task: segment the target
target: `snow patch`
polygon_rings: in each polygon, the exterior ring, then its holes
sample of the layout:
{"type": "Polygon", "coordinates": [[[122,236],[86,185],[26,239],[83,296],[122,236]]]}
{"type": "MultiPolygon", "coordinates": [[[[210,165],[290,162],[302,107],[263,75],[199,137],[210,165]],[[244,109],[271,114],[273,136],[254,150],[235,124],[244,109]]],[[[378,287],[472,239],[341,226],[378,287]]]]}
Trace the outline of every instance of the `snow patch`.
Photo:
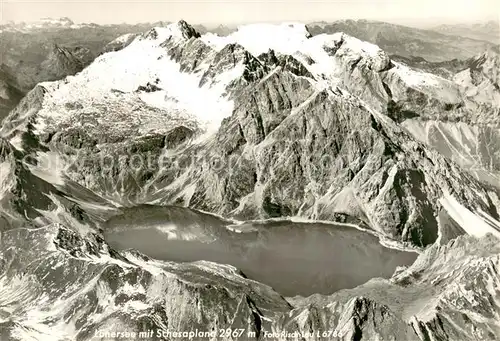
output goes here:
{"type": "Polygon", "coordinates": [[[4,161],[0,163],[0,199],[2,198],[4,194],[10,190],[14,185],[15,184],[14,179],[14,177],[12,173],[12,169],[11,165],[9,161],[4,161]]]}
{"type": "Polygon", "coordinates": [[[455,104],[461,102],[461,95],[459,87],[456,83],[450,81],[436,75],[415,70],[405,65],[393,61],[391,62],[396,66],[388,72],[395,72],[403,82],[408,86],[419,90],[433,97],[436,97],[445,102],[455,104]]]}
{"type": "Polygon", "coordinates": [[[63,175],[64,173],[64,167],[65,163],[61,157],[58,153],[54,152],[40,153],[39,151],[36,158],[37,162],[36,166],[30,164],[24,163],[34,175],[54,185],[64,186],[65,182],[63,175]]]}
{"type": "Polygon", "coordinates": [[[127,34],[122,35],[111,42],[107,45],[120,44],[124,43],[126,42],[136,35],[132,33],[129,33],[127,34]]]}
{"type": "MultiPolygon", "coordinates": [[[[89,111],[89,118],[95,111],[94,107],[105,105],[111,101],[123,101],[115,92],[120,93],[128,98],[138,97],[145,105],[155,108],[166,109],[182,118],[198,120],[209,129],[218,128],[221,120],[231,114],[233,107],[233,102],[225,98],[226,87],[235,79],[243,74],[244,67],[240,65],[218,76],[212,83],[199,87],[202,71],[191,74],[181,72],[180,65],[171,59],[164,48],[159,45],[172,36],[181,44],[184,40],[179,25],[173,24],[166,27],[153,29],[155,33],[135,40],[127,47],[119,51],[107,53],[97,58],[92,64],[77,75],[68,77],[64,81],[44,83],[50,93],[38,115],[42,118],[36,127],[38,131],[43,131],[48,123],[61,123],[70,121],[74,111],[65,107],[69,103],[77,103],[84,107],[77,111],[89,111]],[[136,92],[140,86],[144,86],[148,83],[154,84],[160,89],[152,92],[136,92]]],[[[109,106],[107,115],[113,115],[113,106],[109,106]]],[[[209,67],[203,64],[200,68],[209,67]]]]}
{"type": "Polygon", "coordinates": [[[490,233],[500,238],[500,230],[489,224],[478,215],[475,214],[461,204],[449,193],[444,193],[443,197],[440,199],[440,203],[446,211],[459,226],[470,235],[480,238],[490,233]]]}

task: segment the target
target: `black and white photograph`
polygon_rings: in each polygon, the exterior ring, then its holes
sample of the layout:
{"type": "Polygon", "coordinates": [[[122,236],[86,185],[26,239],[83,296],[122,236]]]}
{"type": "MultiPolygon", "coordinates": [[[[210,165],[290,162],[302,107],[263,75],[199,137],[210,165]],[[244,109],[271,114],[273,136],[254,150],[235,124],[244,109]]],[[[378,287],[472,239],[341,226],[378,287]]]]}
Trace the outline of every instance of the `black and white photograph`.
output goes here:
{"type": "Polygon", "coordinates": [[[0,341],[500,341],[500,0],[190,0],[0,0],[0,341]]]}

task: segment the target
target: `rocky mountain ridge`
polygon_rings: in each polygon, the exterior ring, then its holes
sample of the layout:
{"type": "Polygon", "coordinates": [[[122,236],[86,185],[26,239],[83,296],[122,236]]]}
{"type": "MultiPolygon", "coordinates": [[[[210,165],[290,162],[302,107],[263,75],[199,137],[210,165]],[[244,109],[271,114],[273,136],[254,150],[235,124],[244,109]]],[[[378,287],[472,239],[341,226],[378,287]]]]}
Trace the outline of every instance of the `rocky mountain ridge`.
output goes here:
{"type": "MultiPolygon", "coordinates": [[[[458,163],[461,167],[468,170],[482,181],[498,188],[500,149],[498,124],[493,122],[478,124],[478,120],[458,119],[445,112],[439,116],[426,121],[415,119],[408,119],[403,124],[417,139],[438,150],[444,155],[458,163]]],[[[465,64],[467,68],[455,74],[451,79],[460,86],[463,96],[469,99],[470,110],[478,112],[485,110],[497,115],[497,109],[488,107],[500,101],[500,94],[498,84],[499,56],[498,47],[489,50],[471,59],[465,64]]]]}
{"type": "Polygon", "coordinates": [[[493,42],[469,38],[458,34],[445,34],[445,32],[437,32],[432,30],[416,28],[376,21],[366,20],[339,20],[334,22],[312,23],[307,26],[313,35],[325,33],[329,34],[341,31],[362,40],[371,42],[379,46],[384,50],[391,54],[400,55],[404,57],[421,57],[433,62],[442,62],[455,59],[463,60],[470,58],[492,46],[497,45],[498,41],[493,42]]]}
{"type": "MultiPolygon", "coordinates": [[[[154,24],[119,25],[75,24],[69,18],[53,19],[47,18],[37,22],[0,25],[0,62],[2,69],[10,70],[10,78],[1,73],[0,80],[6,82],[20,90],[23,96],[40,82],[58,80],[68,75],[72,75],[80,71],[90,63],[97,56],[113,48],[107,44],[125,34],[136,34],[151,28],[154,24]],[[65,53],[56,53],[56,47],[66,51],[65,53]]],[[[0,110],[0,121],[19,103],[20,97],[14,95],[0,110]]]]}
{"type": "MultiPolygon", "coordinates": [[[[200,33],[183,21],[144,32],[124,48],[102,55],[82,71],[61,81],[38,84],[7,117],[1,130],[0,256],[0,312],[1,336],[10,340],[44,339],[71,340],[105,339],[96,332],[192,330],[194,325],[205,331],[242,330],[245,339],[307,340],[320,340],[325,331],[332,340],[396,340],[469,339],[490,340],[500,337],[498,322],[498,280],[499,190],[468,171],[444,151],[418,139],[410,121],[450,123],[462,119],[472,126],[493,129],[498,127],[498,105],[490,97],[479,98],[452,80],[426,73],[394,61],[381,48],[341,33],[314,36],[301,24],[249,25],[226,37],[200,33]],[[422,254],[411,267],[398,270],[390,280],[374,279],[361,286],[326,296],[284,298],[272,288],[250,279],[231,266],[206,262],[182,263],[157,261],[135,251],[114,251],[102,237],[103,223],[123,208],[146,204],[185,206],[241,220],[291,217],[357,223],[393,245],[421,250],[422,254]]],[[[479,58],[475,69],[476,86],[496,80],[490,76],[495,63],[479,58]]],[[[242,339],[227,335],[218,339],[242,339]]]]}
{"type": "Polygon", "coordinates": [[[454,164],[414,140],[397,122],[416,116],[426,119],[439,119],[443,112],[480,124],[495,124],[495,103],[488,103],[483,113],[468,108],[476,108],[474,100],[463,96],[458,84],[433,75],[422,73],[392,61],[381,49],[342,34],[311,37],[300,26],[269,28],[268,35],[291,34],[287,46],[257,46],[245,41],[250,35],[241,30],[230,37],[200,36],[189,25],[183,23],[149,31],[124,50],[98,58],[89,68],[68,81],[42,85],[41,110],[25,112],[22,106],[12,112],[2,131],[13,139],[15,132],[7,133],[13,122],[31,120],[35,123],[33,133],[55,150],[71,150],[70,155],[78,153],[90,161],[81,168],[71,164],[67,173],[73,180],[111,200],[124,204],[135,203],[180,204],[220,214],[249,219],[296,215],[312,219],[329,220],[337,213],[345,213],[362,220],[383,235],[421,246],[434,242],[438,235],[439,200],[444,192],[450,192],[466,205],[472,203],[496,219],[497,190],[485,186],[454,164]],[[158,160],[164,148],[184,157],[202,157],[202,161],[180,168],[170,167],[142,170],[138,174],[127,168],[96,173],[98,157],[90,156],[115,153],[133,138],[158,160]],[[158,63],[158,69],[150,64],[126,71],[133,78],[107,80],[92,77],[102,68],[113,67],[111,74],[122,77],[124,70],[118,60],[143,51],[147,46],[158,63]],[[181,70],[177,77],[187,85],[178,96],[198,90],[207,100],[202,108],[193,107],[188,98],[176,97],[174,90],[161,74],[167,65],[181,70]],[[199,143],[169,145],[167,136],[184,126],[184,141],[218,125],[218,133],[199,143]],[[138,124],[119,115],[134,103],[138,106],[138,124]],[[134,93],[140,84],[158,78],[157,91],[134,93]],[[215,159],[225,164],[233,160],[231,169],[216,170],[210,163],[215,159]],[[140,122],[162,119],[161,130],[149,128],[140,122]],[[89,123],[83,131],[72,123],[92,118],[101,124],[89,123]],[[75,145],[67,139],[77,132],[86,144],[75,145]],[[296,44],[305,44],[305,50],[295,53],[296,44]],[[328,165],[320,166],[324,155],[329,156],[328,165]],[[277,61],[263,53],[278,54],[277,61]],[[395,216],[394,207],[405,208],[395,216]],[[205,119],[210,107],[214,116],[205,119]],[[103,112],[95,111],[101,101],[103,112]],[[166,102],[156,105],[162,96],[166,102]],[[110,122],[105,135],[101,131],[110,122]],[[92,104],[91,113],[85,106],[92,104]],[[102,97],[103,91],[113,91],[102,97]]]}
{"type": "Polygon", "coordinates": [[[59,225],[50,225],[39,229],[18,229],[0,233],[2,261],[0,268],[2,313],[0,321],[2,338],[9,340],[45,339],[68,340],[120,339],[120,333],[131,335],[148,332],[151,340],[167,340],[173,331],[200,331],[203,338],[214,340],[302,340],[320,340],[326,338],[333,340],[370,340],[377,338],[384,340],[470,339],[491,340],[499,338],[498,313],[498,247],[498,239],[461,237],[444,246],[434,246],[421,255],[412,267],[398,271],[390,280],[375,279],[355,289],[341,291],[331,296],[298,297],[285,299],[269,287],[247,279],[233,267],[207,262],[198,262],[183,264],[156,261],[135,251],[116,252],[96,235],[83,236],[59,225]],[[221,334],[229,327],[231,335],[221,334]],[[19,240],[26,241],[20,249],[19,240]]]}

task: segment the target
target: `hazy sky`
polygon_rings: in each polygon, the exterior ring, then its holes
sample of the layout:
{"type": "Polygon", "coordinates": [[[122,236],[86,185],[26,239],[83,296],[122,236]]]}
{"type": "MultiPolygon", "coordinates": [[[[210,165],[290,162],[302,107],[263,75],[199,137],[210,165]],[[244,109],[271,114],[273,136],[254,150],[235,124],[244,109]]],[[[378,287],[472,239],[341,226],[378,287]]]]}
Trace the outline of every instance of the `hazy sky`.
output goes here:
{"type": "Polygon", "coordinates": [[[86,22],[104,23],[170,21],[183,19],[193,24],[234,24],[264,21],[301,21],[332,20],[346,18],[358,19],[362,18],[412,24],[426,23],[431,24],[442,22],[450,23],[475,22],[494,19],[498,20],[500,16],[500,0],[377,0],[373,1],[361,0],[328,1],[300,0],[263,1],[247,0],[218,0],[177,1],[167,0],[162,1],[72,0],[67,1],[27,0],[0,0],[1,21],[34,21],[43,17],[60,17],[67,16],[77,23],[86,22]]]}

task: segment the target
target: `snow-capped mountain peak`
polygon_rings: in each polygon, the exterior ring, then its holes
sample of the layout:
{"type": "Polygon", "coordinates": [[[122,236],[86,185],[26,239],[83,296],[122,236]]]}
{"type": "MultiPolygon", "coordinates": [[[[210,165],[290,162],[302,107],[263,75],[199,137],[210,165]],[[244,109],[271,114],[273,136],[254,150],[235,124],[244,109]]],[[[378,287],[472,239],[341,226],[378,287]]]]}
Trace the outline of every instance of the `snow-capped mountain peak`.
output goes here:
{"type": "MultiPolygon", "coordinates": [[[[387,54],[375,45],[364,42],[340,32],[332,35],[323,34],[312,37],[304,24],[296,23],[272,24],[252,24],[239,27],[237,31],[225,37],[221,37],[209,33],[202,36],[188,23],[182,20],[162,27],[155,27],[136,38],[128,36],[121,38],[133,41],[121,50],[107,53],[99,57],[88,67],[77,75],[68,77],[64,81],[42,84],[51,94],[45,98],[44,108],[40,112],[37,127],[41,132],[47,127],[73,120],[74,110],[67,110],[68,104],[77,102],[89,112],[94,112],[95,103],[115,103],[119,108],[124,103],[134,103],[162,121],[174,113],[178,117],[193,123],[205,130],[210,126],[210,130],[215,130],[223,119],[232,113],[231,88],[250,73],[262,74],[271,70],[278,65],[264,65],[258,61],[258,57],[271,51],[277,55],[293,57],[300,68],[308,72],[319,89],[334,86],[349,87],[349,68],[364,67],[380,72],[389,69],[394,66],[387,54]],[[243,50],[225,48],[233,45],[241,46],[243,50]],[[252,67],[247,67],[249,62],[253,63],[252,67]],[[262,71],[251,70],[256,67],[262,71]],[[163,115],[166,110],[170,115],[163,115]]],[[[426,84],[444,83],[441,88],[454,87],[446,80],[412,70],[401,64],[390,71],[408,85],[442,98],[450,96],[448,92],[443,95],[428,92],[426,84]]],[[[114,109],[105,114],[97,114],[96,118],[112,120],[114,109]]],[[[148,125],[139,129],[153,129],[148,125]]]]}
{"type": "MultiPolygon", "coordinates": [[[[500,192],[465,170],[445,152],[418,141],[408,121],[446,121],[439,115],[476,122],[482,118],[466,101],[476,104],[452,81],[392,61],[383,50],[341,32],[311,36],[303,24],[260,24],[243,26],[229,36],[202,35],[184,21],[115,40],[116,50],[103,54],[81,72],[60,81],[39,84],[6,119],[0,134],[0,340],[94,340],[103,331],[185,330],[195,328],[214,331],[238,327],[253,339],[270,338],[269,332],[293,331],[299,334],[275,339],[298,339],[306,331],[324,339],[375,340],[439,340],[498,339],[498,245],[500,192]],[[372,274],[388,278],[395,267],[412,263],[417,255],[409,250],[423,253],[412,267],[398,268],[391,280],[376,278],[362,285],[372,274]],[[212,258],[225,263],[225,253],[230,264],[240,267],[247,277],[231,266],[192,260],[212,258]],[[287,298],[282,296],[312,293],[333,295],[287,298]],[[137,251],[120,251],[113,249],[144,248],[147,256],[137,251]],[[330,272],[331,262],[339,264],[340,272],[330,272]],[[289,282],[290,286],[277,287],[275,280],[289,282]],[[467,233],[481,239],[458,237],[467,233]],[[160,261],[174,258],[187,263],[160,261]],[[388,252],[387,245],[399,248],[388,252]]],[[[441,124],[436,129],[453,149],[463,145],[474,153],[474,131],[463,129],[447,137],[441,124]]],[[[489,87],[491,79],[482,77],[498,64],[480,57],[466,73],[489,87]]],[[[54,48],[48,69],[73,66],[72,50],[54,48]]],[[[485,99],[484,111],[494,114],[485,99]]]]}
{"type": "Polygon", "coordinates": [[[70,29],[77,29],[88,26],[95,25],[93,24],[78,24],[74,23],[71,19],[67,17],[55,18],[46,17],[39,20],[26,22],[12,22],[8,24],[0,26],[2,30],[9,31],[30,32],[38,30],[70,29]]]}
{"type": "Polygon", "coordinates": [[[169,24],[164,27],[155,27],[150,30],[143,35],[142,39],[157,41],[162,42],[171,37],[178,39],[189,39],[193,37],[197,38],[201,36],[193,27],[183,20],[177,21],[179,22],[169,24]]]}

